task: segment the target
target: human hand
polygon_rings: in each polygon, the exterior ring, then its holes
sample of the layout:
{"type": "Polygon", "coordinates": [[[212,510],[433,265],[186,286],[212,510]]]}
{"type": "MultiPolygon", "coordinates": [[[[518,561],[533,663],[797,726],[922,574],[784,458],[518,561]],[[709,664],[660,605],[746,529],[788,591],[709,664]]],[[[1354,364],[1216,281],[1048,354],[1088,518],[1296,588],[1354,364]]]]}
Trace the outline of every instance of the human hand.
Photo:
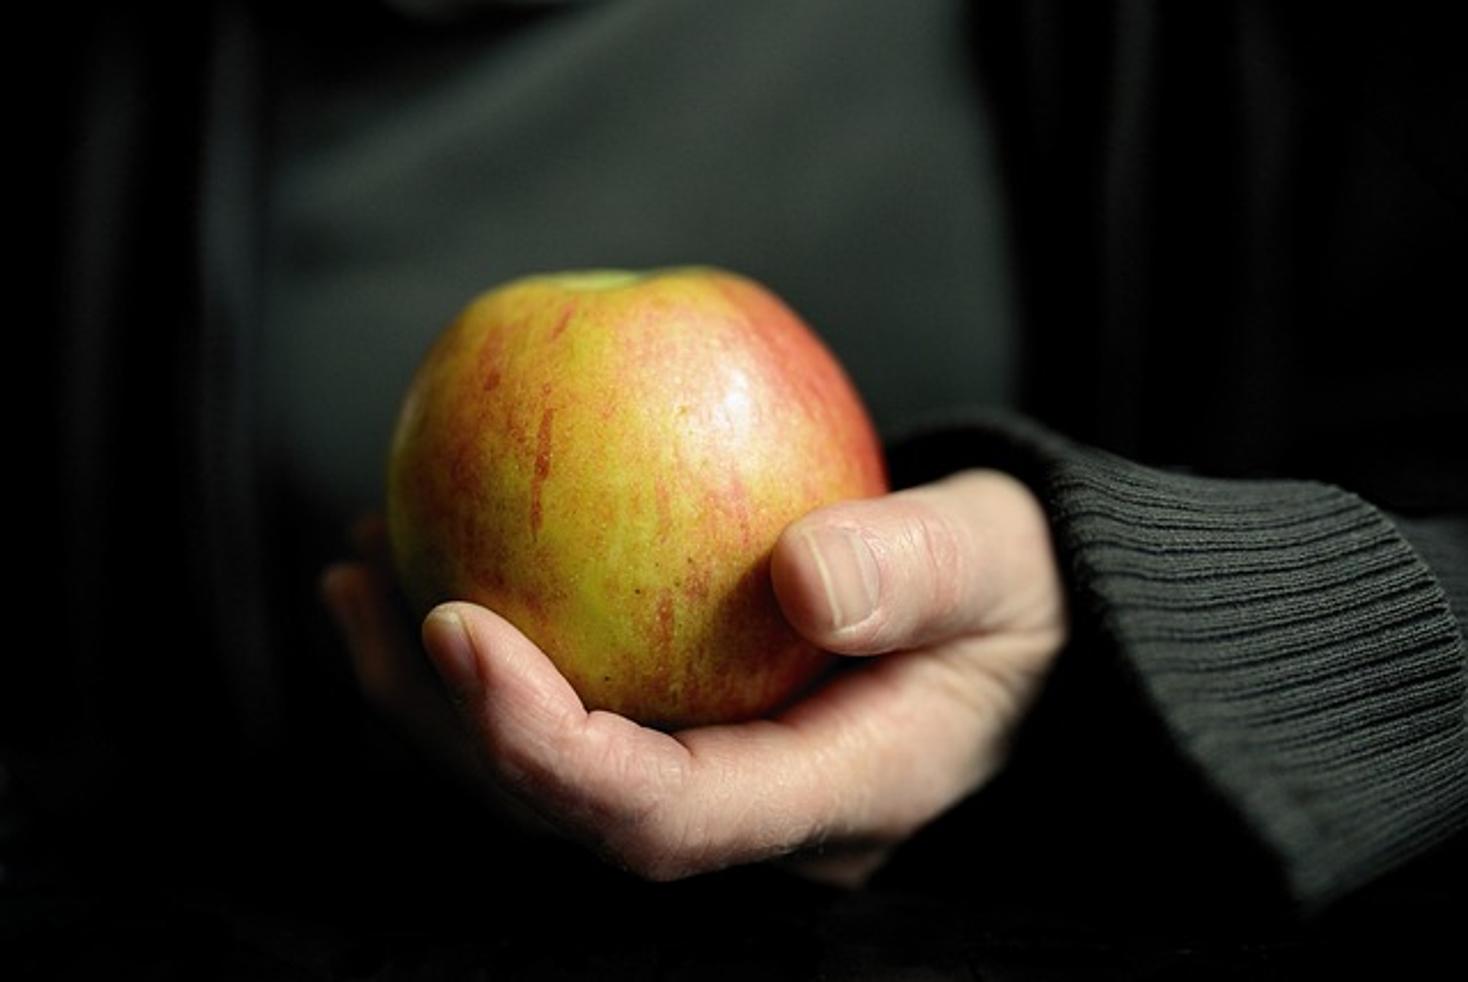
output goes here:
{"type": "Polygon", "coordinates": [[[773,719],[661,732],[606,711],[588,711],[547,657],[508,622],[483,607],[457,601],[436,607],[422,624],[422,641],[468,724],[468,742],[451,734],[442,697],[415,671],[413,646],[390,615],[383,573],[361,564],[333,567],[323,581],[326,600],[338,618],[368,697],[425,738],[443,744],[449,757],[613,862],[650,879],[670,879],[741,863],[781,857],[810,876],[857,883],[879,865],[886,851],[980,786],[1003,764],[1011,736],[1067,636],[1063,594],[1043,510],[1023,484],[995,471],[969,471],[923,487],[821,509],[787,527],[771,556],[775,595],[793,626],[809,640],[852,659],[820,688],[773,719]]]}

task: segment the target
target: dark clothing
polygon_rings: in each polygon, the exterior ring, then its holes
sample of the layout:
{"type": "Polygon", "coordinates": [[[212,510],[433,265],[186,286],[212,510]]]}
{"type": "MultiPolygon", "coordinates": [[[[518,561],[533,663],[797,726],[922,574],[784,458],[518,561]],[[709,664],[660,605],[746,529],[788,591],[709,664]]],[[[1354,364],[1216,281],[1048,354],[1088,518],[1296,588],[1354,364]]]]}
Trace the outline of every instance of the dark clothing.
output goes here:
{"type": "Polygon", "coordinates": [[[1456,283],[1465,250],[1465,140],[1457,125],[1466,89],[1443,24],[1349,14],[1324,21],[1301,9],[1251,2],[1184,10],[1158,4],[1077,7],[1047,3],[979,6],[974,28],[984,82],[996,98],[1016,216],[1027,346],[1025,404],[1067,434],[1138,460],[1231,481],[1178,476],[1073,448],[1030,455],[1066,553],[1082,623],[1117,644],[1121,665],[1173,741],[1277,854],[1294,895],[1309,905],[1339,895],[1462,830],[1468,797],[1463,639],[1468,616],[1468,404],[1443,345],[1464,310],[1456,283]],[[1390,513],[1387,517],[1329,485],[1339,485],[1390,513]],[[1259,478],[1307,479],[1315,484],[1256,483],[1259,478]]]}
{"type": "MultiPolygon", "coordinates": [[[[1035,487],[1052,517],[1072,602],[1075,638],[1002,778],[910,843],[868,893],[838,900],[812,887],[755,914],[735,961],[773,944],[802,976],[913,949],[931,966],[986,967],[1023,948],[1102,977],[1216,930],[1215,962],[1254,971],[1363,944],[1344,928],[1314,947],[1254,915],[1289,897],[1307,909],[1368,910],[1396,929],[1429,931],[1462,905],[1468,750],[1463,617],[1468,616],[1468,397],[1442,341],[1464,319],[1464,84],[1446,30],[1421,20],[1384,25],[1335,11],[1328,26],[1266,5],[1026,4],[931,7],[884,22],[880,3],[804,25],[754,4],[721,14],[719,31],[665,3],[562,9],[488,8],[445,24],[363,4],[307,15],[280,4],[212,4],[158,21],[113,11],[88,20],[55,58],[60,123],[53,299],[61,457],[39,512],[66,540],[38,569],[41,621],[67,627],[55,657],[23,666],[2,751],[3,863],[31,918],[61,934],[115,927],[129,877],[180,885],[154,907],[158,932],[204,925],[200,965],[230,949],[254,969],[352,970],[343,951],[377,969],[421,951],[555,973],[527,949],[537,903],[592,920],[608,905],[691,924],[690,903],[730,911],[717,886],[641,887],[545,844],[504,849],[360,706],[312,588],[316,570],[346,549],[339,530],[373,496],[385,428],[420,347],[469,292],[535,267],[713,261],[751,273],[794,301],[849,364],[892,440],[894,473],[910,484],[965,466],[1005,466],[1035,487]],[[902,49],[966,55],[972,101],[893,54],[888,87],[810,53],[897,37],[902,49]],[[493,875],[525,902],[481,916],[469,898],[493,875]],[[406,312],[405,332],[351,329],[382,309],[406,312]],[[884,936],[867,922],[889,917],[934,945],[884,936]],[[505,167],[454,146],[516,147],[505,167]],[[977,196],[946,167],[972,153],[977,196]],[[78,892],[58,908],[36,900],[57,883],[78,892]],[[764,115],[785,93],[809,115],[764,115]],[[583,886],[570,906],[544,878],[583,886]],[[349,912],[323,924],[312,905],[349,912]]],[[[632,946],[605,923],[586,931],[615,955],[572,966],[621,974],[670,974],[698,959],[682,941],[632,946]]],[[[734,896],[764,896],[764,871],[719,878],[734,896]]]]}
{"type": "MultiPolygon", "coordinates": [[[[1028,733],[1047,748],[1029,767],[1053,776],[1072,772],[1072,754],[1099,770],[1087,780],[1088,792],[1107,802],[1129,779],[1151,784],[1166,773],[1176,782],[1168,791],[1144,790],[1115,818],[1125,824],[1172,795],[1210,799],[1222,809],[1185,829],[1193,848],[1217,849],[1230,860],[1247,845],[1228,842],[1228,814],[1264,849],[1242,866],[1212,869],[1219,885],[1246,886],[1263,903],[1281,886],[1306,909],[1315,909],[1461,834],[1465,804],[1463,628],[1433,570],[1389,518],[1357,497],[1330,485],[1295,481],[1218,479],[1158,470],[1064,441],[1021,420],[1001,417],[918,437],[902,447],[896,461],[926,477],[963,461],[1003,467],[1025,478],[1045,502],[1067,578],[1077,634],[1052,683],[1054,701],[1028,733]],[[1213,837],[1205,848],[1194,837],[1206,828],[1213,837]],[[1162,747],[1178,754],[1174,762],[1157,759],[1162,747]],[[1116,769],[1139,772],[1117,780],[1116,769]]],[[[1123,838],[1136,850],[1149,846],[1134,830],[1123,838]]],[[[1188,862],[1185,875],[1197,877],[1212,864],[1188,862]]],[[[1458,569],[1461,548],[1439,568],[1458,569]]]]}

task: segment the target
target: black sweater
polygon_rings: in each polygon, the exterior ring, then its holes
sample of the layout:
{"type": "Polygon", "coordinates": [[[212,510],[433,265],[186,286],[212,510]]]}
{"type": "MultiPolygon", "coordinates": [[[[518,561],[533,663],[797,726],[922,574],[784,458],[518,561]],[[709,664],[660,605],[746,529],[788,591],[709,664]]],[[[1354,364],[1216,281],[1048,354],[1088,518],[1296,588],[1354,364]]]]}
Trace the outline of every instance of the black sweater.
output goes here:
{"type": "MultiPolygon", "coordinates": [[[[1217,479],[1148,467],[1064,439],[1017,417],[983,415],[916,434],[898,446],[893,458],[904,480],[919,481],[961,466],[999,466],[1023,477],[1046,504],[1069,591],[1075,634],[1039,711],[1017,753],[1022,779],[1046,786],[1027,790],[1019,809],[1061,809],[1079,849],[1116,848],[1125,853],[1106,876],[1179,861],[1191,883],[1143,886],[1177,902],[1201,889],[1272,906],[1283,896],[1309,912],[1460,837],[1468,810],[1468,746],[1466,742],[1463,604],[1461,589],[1465,546],[1461,524],[1396,521],[1359,497],[1333,485],[1305,481],[1217,479]],[[1170,842],[1144,815],[1160,808],[1191,816],[1181,842],[1170,842]],[[1113,814],[1096,820],[1098,800],[1113,814]]],[[[1458,868],[1438,863],[1439,884],[1450,884],[1458,868]]],[[[1089,887],[1052,885],[1096,903],[1089,887]]],[[[1059,878],[1089,875],[1066,862],[1059,878]]]]}
{"type": "Polygon", "coordinates": [[[997,97],[1017,217],[1024,299],[1031,314],[1030,405],[1058,429],[1158,466],[1144,466],[1011,422],[996,429],[1050,509],[1082,623],[1116,653],[1115,669],[1186,761],[1268,847],[1298,901],[1314,907],[1452,839],[1468,821],[1468,706],[1465,702],[1464,622],[1468,622],[1468,404],[1444,343],[1465,314],[1458,283],[1465,255],[1465,155],[1462,72],[1439,23],[1350,12],[1324,22],[1298,9],[1247,3],[1186,10],[1160,3],[1116,6],[979,5],[974,34],[983,81],[997,97]]]}

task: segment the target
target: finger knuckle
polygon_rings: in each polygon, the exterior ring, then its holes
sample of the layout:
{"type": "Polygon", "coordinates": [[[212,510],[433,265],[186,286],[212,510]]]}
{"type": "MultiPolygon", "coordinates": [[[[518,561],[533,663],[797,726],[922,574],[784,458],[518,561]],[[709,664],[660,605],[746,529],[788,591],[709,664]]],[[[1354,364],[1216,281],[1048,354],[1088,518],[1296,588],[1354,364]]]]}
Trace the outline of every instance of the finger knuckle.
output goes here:
{"type": "Polygon", "coordinates": [[[666,760],[659,763],[635,755],[623,756],[605,764],[609,783],[592,794],[597,806],[584,823],[600,841],[601,849],[614,864],[640,878],[661,883],[682,878],[701,870],[698,851],[690,847],[694,841],[681,810],[677,807],[681,773],[666,760]]]}
{"type": "Polygon", "coordinates": [[[700,870],[697,859],[686,847],[684,838],[675,831],[667,820],[651,816],[626,830],[611,845],[611,852],[617,864],[634,875],[653,882],[666,882],[684,878],[700,870]]]}
{"type": "Polygon", "coordinates": [[[692,876],[696,871],[678,857],[654,853],[652,854],[640,854],[631,860],[627,868],[636,876],[649,882],[658,883],[672,882],[692,876]]]}
{"type": "Polygon", "coordinates": [[[923,507],[917,510],[907,527],[908,553],[911,560],[910,574],[915,594],[922,599],[923,612],[930,619],[940,619],[952,615],[960,603],[963,568],[963,537],[951,522],[931,508],[923,507]]]}

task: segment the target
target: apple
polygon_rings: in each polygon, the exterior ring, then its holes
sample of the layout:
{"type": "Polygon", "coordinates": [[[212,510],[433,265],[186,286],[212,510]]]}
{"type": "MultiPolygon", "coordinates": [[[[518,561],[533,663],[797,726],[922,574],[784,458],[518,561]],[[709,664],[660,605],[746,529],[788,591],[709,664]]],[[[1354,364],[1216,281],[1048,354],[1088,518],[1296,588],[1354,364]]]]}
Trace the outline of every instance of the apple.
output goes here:
{"type": "Polygon", "coordinates": [[[768,557],[785,525],[822,504],[885,492],[886,469],[871,421],[847,376],[826,347],[780,299],[750,279],[708,267],[647,272],[588,271],[529,276],[474,299],[433,345],[407,391],[391,443],[387,495],[389,539],[404,592],[420,613],[446,599],[472,600],[504,616],[544,651],[591,709],[608,709],[650,725],[672,727],[749,719],[772,711],[807,686],[831,658],[799,638],[784,620],[771,587],[768,557]]]}

